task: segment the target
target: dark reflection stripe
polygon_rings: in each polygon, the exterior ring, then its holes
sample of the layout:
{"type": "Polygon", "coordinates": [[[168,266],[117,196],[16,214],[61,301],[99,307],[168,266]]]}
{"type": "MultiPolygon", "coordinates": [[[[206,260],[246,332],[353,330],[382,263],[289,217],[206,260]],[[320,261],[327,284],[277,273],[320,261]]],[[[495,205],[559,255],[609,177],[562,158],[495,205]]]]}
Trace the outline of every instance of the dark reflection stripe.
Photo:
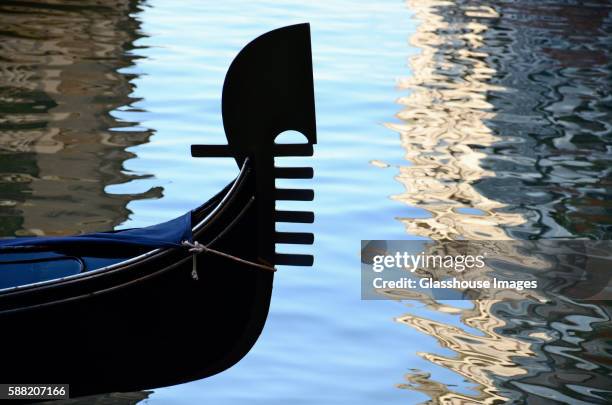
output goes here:
{"type": "Polygon", "coordinates": [[[121,130],[137,126],[139,122],[126,122],[115,118],[111,112],[133,105],[137,100],[131,96],[137,75],[122,73],[118,70],[133,66],[137,57],[134,42],[143,36],[137,16],[140,9],[140,1],[116,0],[102,2],[61,0],[52,2],[18,1],[4,1],[0,3],[0,140],[0,236],[36,234],[65,234],[109,230],[126,220],[129,214],[127,204],[134,199],[159,197],[162,189],[154,188],[140,194],[113,195],[106,191],[108,186],[127,182],[146,176],[127,173],[124,168],[125,161],[135,156],[126,149],[149,141],[152,131],[133,128],[129,131],[121,130]]]}
{"type": "MultiPolygon", "coordinates": [[[[406,191],[396,199],[429,211],[431,218],[402,218],[410,233],[434,239],[516,239],[581,238],[609,239],[612,235],[612,194],[610,170],[612,163],[610,105],[612,6],[606,2],[571,4],[562,1],[454,2],[409,0],[421,24],[410,42],[422,49],[411,61],[413,75],[399,82],[407,95],[399,100],[403,108],[397,115],[404,122],[388,126],[400,133],[410,165],[400,168],[399,181],[406,185],[406,191]]],[[[433,364],[451,370],[466,384],[458,387],[432,377],[432,370],[412,370],[401,387],[426,393],[433,403],[534,403],[556,398],[567,403],[609,403],[612,393],[609,387],[612,360],[609,336],[610,307],[607,302],[587,303],[551,298],[546,304],[535,301],[474,301],[472,309],[463,309],[425,297],[413,297],[423,305],[446,316],[446,322],[410,312],[397,318],[398,322],[414,327],[454,353],[425,352],[419,354],[433,364]]]]}

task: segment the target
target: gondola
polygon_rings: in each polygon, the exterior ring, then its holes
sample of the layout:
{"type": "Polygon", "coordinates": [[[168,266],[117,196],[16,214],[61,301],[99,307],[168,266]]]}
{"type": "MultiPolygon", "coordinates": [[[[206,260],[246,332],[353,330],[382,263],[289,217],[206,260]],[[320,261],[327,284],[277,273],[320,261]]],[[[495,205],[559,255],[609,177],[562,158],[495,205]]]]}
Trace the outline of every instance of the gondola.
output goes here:
{"type": "Polygon", "coordinates": [[[312,156],[316,137],[313,82],[309,24],[299,24],[271,31],[252,41],[236,56],[227,73],[222,93],[222,116],[228,145],[191,145],[192,157],[228,157],[236,159],[239,169],[237,178],[211,199],[193,211],[172,221],[147,228],[65,237],[16,238],[0,240],[0,328],[2,347],[0,383],[70,383],[70,397],[109,392],[141,390],[177,384],[211,376],[230,367],[247,354],[261,333],[269,310],[275,265],[313,265],[313,256],[276,253],[275,243],[312,244],[313,234],[275,232],[275,222],[311,223],[315,218],[313,212],[279,211],[274,208],[277,200],[313,200],[313,190],[275,188],[275,178],[312,178],[313,170],[307,167],[275,167],[274,158],[280,156],[312,156]],[[303,134],[308,142],[298,144],[276,144],[277,134],[292,129],[303,134]]]}

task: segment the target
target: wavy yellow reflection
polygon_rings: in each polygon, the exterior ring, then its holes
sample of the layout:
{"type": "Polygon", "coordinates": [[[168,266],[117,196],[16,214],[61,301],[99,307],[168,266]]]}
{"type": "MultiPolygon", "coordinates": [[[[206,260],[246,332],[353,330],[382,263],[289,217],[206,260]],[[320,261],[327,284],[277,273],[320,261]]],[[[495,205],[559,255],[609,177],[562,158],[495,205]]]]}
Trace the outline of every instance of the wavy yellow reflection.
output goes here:
{"type": "MultiPolygon", "coordinates": [[[[504,229],[524,223],[522,215],[499,211],[506,205],[483,196],[475,187],[475,182],[486,177],[494,177],[495,173],[483,168],[481,162],[486,156],[472,145],[489,146],[500,140],[485,123],[494,116],[493,107],[487,100],[487,92],[505,90],[488,82],[496,72],[486,61],[482,47],[487,26],[477,22],[447,23],[440,13],[441,8],[452,7],[468,16],[483,19],[498,17],[494,10],[485,6],[459,8],[449,2],[433,0],[411,0],[407,3],[421,23],[411,39],[412,44],[421,49],[421,53],[411,59],[412,76],[399,81],[399,87],[411,92],[397,101],[406,108],[397,114],[402,123],[386,125],[400,134],[407,158],[413,165],[401,167],[397,178],[407,190],[394,198],[407,204],[423,208],[431,214],[430,218],[410,218],[402,219],[409,233],[437,240],[465,239],[470,240],[505,240],[510,238],[504,229]]],[[[495,330],[505,323],[492,314],[492,308],[496,301],[477,301],[471,310],[453,308],[428,300],[422,302],[430,309],[461,316],[462,323],[483,333],[474,335],[461,328],[411,314],[402,315],[396,320],[437,339],[440,345],[455,352],[452,358],[432,353],[418,354],[435,364],[453,371],[476,384],[474,395],[457,392],[445,384],[432,380],[427,372],[416,370],[406,376],[407,383],[399,386],[426,393],[434,404],[489,404],[505,402],[509,399],[499,389],[495,380],[504,380],[528,373],[512,359],[534,355],[529,343],[499,334],[495,330]]]]}
{"type": "MultiPolygon", "coordinates": [[[[400,88],[410,90],[410,94],[397,100],[407,108],[397,114],[403,124],[387,124],[388,127],[400,133],[407,158],[413,165],[401,167],[397,178],[406,188],[406,192],[393,197],[398,200],[425,209],[431,214],[431,218],[419,219],[403,219],[409,233],[434,239],[500,240],[509,238],[503,228],[524,223],[525,219],[519,214],[498,212],[505,205],[485,197],[473,186],[475,182],[485,177],[492,177],[496,174],[482,168],[480,162],[486,155],[477,151],[471,145],[488,146],[499,140],[485,124],[485,120],[493,117],[492,106],[486,99],[487,91],[504,89],[487,83],[495,72],[484,60],[485,54],[479,50],[483,42],[483,34],[487,29],[486,25],[472,22],[453,27],[436,14],[436,8],[448,6],[451,2],[433,1],[409,1],[409,5],[421,23],[410,42],[421,49],[421,53],[411,59],[412,77],[398,81],[400,88]],[[463,213],[456,210],[465,209],[477,210],[477,213],[463,213]],[[461,48],[452,43],[462,43],[461,48]]],[[[469,15],[496,17],[495,11],[488,7],[463,9],[469,15]]]]}
{"type": "Polygon", "coordinates": [[[436,404],[490,404],[504,402],[509,399],[500,393],[495,379],[506,379],[527,374],[527,370],[520,367],[514,360],[518,356],[535,356],[529,343],[501,335],[494,330],[505,324],[491,313],[491,307],[498,301],[476,301],[473,309],[464,311],[461,317],[464,324],[484,333],[482,335],[470,333],[458,327],[410,314],[402,315],[397,320],[437,339],[440,345],[456,352],[452,358],[432,353],[417,353],[422,357],[437,365],[444,367],[478,384],[477,395],[472,396],[455,392],[442,383],[432,381],[428,376],[418,371],[407,375],[406,379],[413,384],[400,386],[427,393],[436,404]]]}

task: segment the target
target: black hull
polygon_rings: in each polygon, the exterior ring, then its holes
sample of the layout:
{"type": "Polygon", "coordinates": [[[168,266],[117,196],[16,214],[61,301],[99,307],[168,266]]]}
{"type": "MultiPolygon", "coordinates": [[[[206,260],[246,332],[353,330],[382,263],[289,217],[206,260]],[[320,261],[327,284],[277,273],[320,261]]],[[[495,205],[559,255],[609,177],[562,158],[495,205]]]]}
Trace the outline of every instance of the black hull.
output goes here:
{"type": "MultiPolygon", "coordinates": [[[[116,270],[104,271],[77,279],[0,295],[0,321],[4,351],[0,371],[0,381],[8,383],[69,383],[71,397],[113,391],[131,391],[176,384],[206,377],[221,372],[239,361],[252,347],[263,329],[269,308],[273,279],[273,273],[208,253],[199,254],[197,259],[198,281],[192,277],[192,255],[182,249],[171,249],[143,258],[116,270]]],[[[208,242],[219,237],[214,244],[215,249],[252,261],[257,261],[256,244],[252,243],[257,232],[256,203],[253,199],[253,179],[243,170],[239,182],[195,236],[196,241],[208,242]]]]}
{"type": "Polygon", "coordinates": [[[107,392],[140,390],[177,384],[207,377],[225,370],[241,359],[252,347],[263,329],[269,308],[272,290],[274,265],[312,266],[314,258],[310,255],[277,253],[275,244],[313,244],[314,234],[276,231],[275,222],[313,223],[313,212],[276,211],[276,200],[310,201],[315,197],[312,190],[275,188],[277,178],[308,179],[314,177],[311,167],[275,167],[274,158],[282,156],[312,156],[316,135],[309,24],[298,24],[269,32],[249,43],[232,62],[224,83],[222,106],[224,127],[229,145],[191,145],[194,157],[233,157],[242,169],[236,181],[192,214],[193,239],[210,250],[197,254],[197,276],[193,274],[193,256],[186,248],[178,247],[150,251],[118,244],[103,251],[91,252],[89,245],[62,246],[64,257],[82,258],[87,257],[104,258],[110,250],[113,259],[133,258],[119,264],[56,280],[0,291],[0,334],[4,349],[0,363],[0,383],[70,384],[70,396],[81,396],[107,392]],[[280,133],[289,130],[301,131],[308,143],[279,145],[274,142],[280,133]]]}

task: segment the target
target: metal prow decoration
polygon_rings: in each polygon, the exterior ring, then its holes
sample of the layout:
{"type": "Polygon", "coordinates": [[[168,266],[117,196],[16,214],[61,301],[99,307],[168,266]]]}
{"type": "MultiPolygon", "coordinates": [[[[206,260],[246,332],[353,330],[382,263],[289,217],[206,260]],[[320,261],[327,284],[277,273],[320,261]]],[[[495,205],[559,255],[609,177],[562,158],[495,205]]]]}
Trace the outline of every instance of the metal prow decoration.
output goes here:
{"type": "Polygon", "coordinates": [[[276,200],[312,201],[315,193],[310,189],[278,189],[275,184],[276,178],[295,179],[310,179],[314,176],[312,167],[275,167],[274,157],[301,156],[313,156],[313,145],[317,142],[312,63],[309,24],[305,23],[280,28],[269,32],[253,40],[236,57],[229,68],[223,87],[222,106],[223,124],[229,145],[192,145],[191,152],[193,157],[233,157],[240,167],[248,156],[256,177],[255,197],[259,217],[258,253],[262,261],[277,265],[312,266],[313,255],[276,253],[275,243],[298,244],[313,244],[314,237],[312,233],[291,232],[276,232],[275,222],[314,223],[314,213],[305,211],[276,211],[276,200]],[[304,135],[308,142],[301,144],[279,144],[275,142],[277,136],[286,131],[297,131],[304,135]]]}

